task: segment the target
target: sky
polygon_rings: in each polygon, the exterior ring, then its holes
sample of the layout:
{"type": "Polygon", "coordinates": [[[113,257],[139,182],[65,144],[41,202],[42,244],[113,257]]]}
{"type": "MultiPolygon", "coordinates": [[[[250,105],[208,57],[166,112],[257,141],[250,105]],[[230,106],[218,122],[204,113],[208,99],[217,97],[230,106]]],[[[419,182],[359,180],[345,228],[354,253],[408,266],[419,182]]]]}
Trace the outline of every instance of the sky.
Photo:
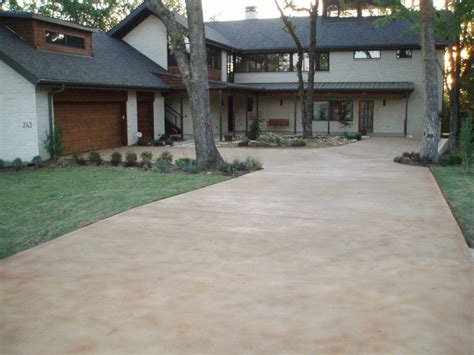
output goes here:
{"type": "MultiPolygon", "coordinates": [[[[276,8],[273,0],[202,0],[204,11],[204,17],[206,21],[210,20],[214,16],[219,20],[241,20],[245,18],[245,7],[250,5],[257,6],[258,18],[270,18],[279,16],[278,10],[276,8]]],[[[444,0],[434,0],[435,7],[442,7],[444,3],[444,0]]],[[[299,0],[296,2],[304,5],[310,2],[307,0],[299,0]]]]}

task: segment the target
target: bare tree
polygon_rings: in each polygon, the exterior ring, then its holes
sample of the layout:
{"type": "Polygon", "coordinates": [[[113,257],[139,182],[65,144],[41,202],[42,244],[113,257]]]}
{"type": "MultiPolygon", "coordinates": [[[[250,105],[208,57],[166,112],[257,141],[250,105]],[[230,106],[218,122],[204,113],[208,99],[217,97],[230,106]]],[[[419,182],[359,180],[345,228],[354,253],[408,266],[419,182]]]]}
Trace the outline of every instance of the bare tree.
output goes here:
{"type": "Polygon", "coordinates": [[[300,101],[302,116],[303,137],[307,139],[312,138],[313,134],[312,126],[314,103],[314,79],[316,63],[316,24],[318,16],[319,0],[311,1],[308,7],[300,7],[295,4],[293,0],[284,0],[283,8],[279,3],[278,0],[274,0],[276,6],[279,11],[286,30],[292,38],[297,48],[298,59],[296,65],[298,80],[298,96],[300,101]],[[296,33],[295,27],[289,16],[285,14],[285,10],[297,12],[306,12],[309,16],[310,30],[310,41],[308,49],[309,65],[307,80],[306,86],[303,75],[303,64],[305,49],[303,44],[296,33]]]}
{"type": "Polygon", "coordinates": [[[223,160],[215,145],[212,127],[212,120],[210,114],[210,107],[207,60],[204,27],[202,4],[201,0],[185,0],[188,28],[184,29],[176,20],[174,14],[164,5],[162,0],[147,0],[158,11],[160,18],[166,26],[170,40],[170,47],[176,59],[183,82],[186,88],[189,99],[193,125],[197,165],[202,168],[214,168],[221,164],[223,160]],[[189,55],[187,50],[185,41],[185,37],[189,38],[189,55]]]}
{"type": "Polygon", "coordinates": [[[438,162],[438,145],[440,130],[439,99],[438,84],[438,73],[434,34],[434,9],[432,0],[420,0],[421,24],[421,41],[423,65],[424,89],[424,131],[421,149],[421,156],[428,159],[433,162],[438,162]]]}

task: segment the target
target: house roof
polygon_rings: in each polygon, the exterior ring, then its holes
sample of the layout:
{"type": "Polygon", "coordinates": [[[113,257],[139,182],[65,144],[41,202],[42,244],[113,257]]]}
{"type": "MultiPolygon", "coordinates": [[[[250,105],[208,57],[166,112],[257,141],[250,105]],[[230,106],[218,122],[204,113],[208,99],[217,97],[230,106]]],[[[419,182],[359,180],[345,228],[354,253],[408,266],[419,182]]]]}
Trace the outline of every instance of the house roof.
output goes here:
{"type": "Polygon", "coordinates": [[[64,84],[82,86],[92,86],[126,88],[153,89],[162,90],[170,87],[155,74],[166,70],[164,69],[127,44],[104,33],[96,32],[92,33],[94,53],[93,57],[66,54],[55,52],[37,50],[4,26],[0,26],[0,58],[34,84],[64,84]]]}
{"type": "MultiPolygon", "coordinates": [[[[159,17],[159,13],[155,9],[145,2],[143,3],[133,11],[115,27],[107,33],[113,37],[122,38],[145,19],[149,16],[152,15],[159,17]]],[[[229,48],[235,48],[235,45],[229,39],[211,27],[205,25],[205,34],[207,41],[229,48]]],[[[186,29],[188,26],[186,17],[178,14],[174,14],[176,21],[186,29]]]]}
{"type": "Polygon", "coordinates": [[[54,24],[65,26],[85,31],[92,32],[96,32],[97,30],[92,28],[80,25],[73,22],[68,21],[54,18],[50,17],[29,12],[5,11],[0,11],[0,17],[15,18],[33,19],[54,24]]]}
{"type": "MultiPolygon", "coordinates": [[[[362,49],[419,48],[419,34],[414,31],[410,22],[400,20],[387,23],[379,27],[375,22],[377,18],[354,18],[334,19],[319,17],[317,21],[317,48],[335,50],[362,49]]],[[[237,21],[207,22],[207,27],[212,28],[227,38],[231,38],[236,48],[245,51],[267,51],[296,49],[295,45],[290,35],[283,29],[284,25],[281,19],[277,18],[270,19],[250,19],[237,21]]],[[[295,27],[296,32],[305,47],[309,47],[309,17],[295,17],[291,19],[295,27]]],[[[437,45],[444,45],[444,41],[438,41],[437,45]]]]}

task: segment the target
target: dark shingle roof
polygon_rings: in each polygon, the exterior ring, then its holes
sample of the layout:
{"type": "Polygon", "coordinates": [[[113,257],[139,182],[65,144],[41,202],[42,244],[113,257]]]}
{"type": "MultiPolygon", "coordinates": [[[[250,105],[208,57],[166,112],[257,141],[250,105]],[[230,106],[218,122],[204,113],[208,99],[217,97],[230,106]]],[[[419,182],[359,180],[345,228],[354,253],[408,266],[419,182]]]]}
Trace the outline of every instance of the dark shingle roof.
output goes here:
{"type": "Polygon", "coordinates": [[[121,40],[115,39],[106,34],[98,32],[92,33],[93,49],[94,56],[90,57],[45,51],[38,51],[7,28],[0,25],[0,58],[29,80],[35,84],[65,83],[70,85],[154,89],[166,89],[170,87],[154,73],[165,71],[164,69],[121,40]]]}
{"type": "MultiPolygon", "coordinates": [[[[351,49],[362,48],[369,49],[400,48],[404,47],[415,48],[419,46],[419,34],[414,31],[408,21],[394,21],[378,27],[375,23],[376,18],[359,18],[331,19],[319,17],[317,24],[317,47],[321,49],[351,49]]],[[[231,38],[237,49],[245,51],[274,50],[285,50],[295,48],[295,44],[289,34],[283,30],[283,22],[278,18],[271,19],[252,19],[236,21],[210,22],[206,23],[207,27],[213,28],[227,38],[231,38]]],[[[309,46],[309,17],[295,17],[291,19],[295,26],[296,31],[304,46],[309,46]]],[[[442,44],[441,40],[438,44],[442,44]]]]}

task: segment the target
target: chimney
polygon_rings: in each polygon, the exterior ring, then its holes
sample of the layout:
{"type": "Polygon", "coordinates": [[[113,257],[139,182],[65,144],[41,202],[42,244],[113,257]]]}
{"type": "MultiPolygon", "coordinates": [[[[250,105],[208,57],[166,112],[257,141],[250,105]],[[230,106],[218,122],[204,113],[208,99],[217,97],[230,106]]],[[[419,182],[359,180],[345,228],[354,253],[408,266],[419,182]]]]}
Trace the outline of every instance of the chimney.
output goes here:
{"type": "Polygon", "coordinates": [[[257,7],[255,6],[246,6],[245,9],[245,18],[246,20],[251,19],[256,19],[258,18],[257,13],[257,7]]]}

